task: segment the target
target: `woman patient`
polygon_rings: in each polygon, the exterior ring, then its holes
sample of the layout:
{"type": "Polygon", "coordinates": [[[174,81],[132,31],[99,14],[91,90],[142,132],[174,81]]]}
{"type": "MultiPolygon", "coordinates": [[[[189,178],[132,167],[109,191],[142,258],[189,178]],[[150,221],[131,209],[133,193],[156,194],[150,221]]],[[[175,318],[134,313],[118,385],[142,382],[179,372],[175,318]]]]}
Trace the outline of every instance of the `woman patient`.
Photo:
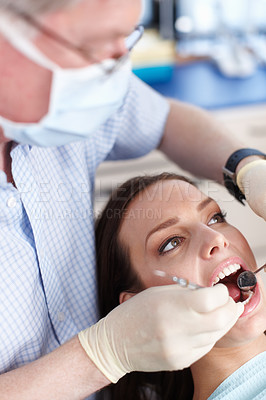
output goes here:
{"type": "Polygon", "coordinates": [[[157,176],[145,176],[132,179],[123,184],[114,192],[97,222],[96,231],[96,241],[98,265],[99,302],[101,317],[105,315],[120,303],[126,301],[140,291],[153,286],[173,284],[169,276],[176,276],[184,278],[201,286],[210,286],[221,283],[226,285],[235,302],[245,302],[244,312],[235,325],[212,349],[209,353],[185,370],[172,372],[144,373],[135,372],[127,375],[116,384],[102,391],[102,398],[115,400],[178,399],[206,400],[231,399],[249,400],[266,398],[266,338],[264,332],[266,328],[266,296],[260,277],[252,294],[241,293],[236,284],[236,278],[240,272],[247,269],[255,270],[257,266],[252,252],[246,240],[238,230],[227,222],[217,203],[199,191],[191,182],[179,175],[165,173],[157,176]],[[159,277],[155,271],[163,271],[159,277]]]}

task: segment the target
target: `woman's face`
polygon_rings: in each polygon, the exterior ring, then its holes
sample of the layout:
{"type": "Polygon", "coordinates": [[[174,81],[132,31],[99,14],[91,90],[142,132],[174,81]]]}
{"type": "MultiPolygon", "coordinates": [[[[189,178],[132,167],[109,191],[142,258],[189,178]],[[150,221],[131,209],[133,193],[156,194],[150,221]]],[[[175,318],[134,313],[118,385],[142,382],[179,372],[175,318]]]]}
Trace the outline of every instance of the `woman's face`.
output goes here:
{"type": "MultiPolygon", "coordinates": [[[[182,277],[202,286],[211,286],[219,281],[227,285],[230,295],[237,301],[243,301],[246,297],[241,294],[235,283],[237,274],[244,269],[256,270],[256,264],[253,254],[246,240],[238,230],[226,222],[217,203],[202,193],[192,185],[186,182],[177,180],[165,180],[152,185],[139,194],[131,203],[123,220],[119,234],[119,240],[129,251],[132,266],[145,287],[158,286],[172,283],[171,278],[157,276],[155,270],[161,270],[168,275],[182,277]]],[[[260,335],[266,329],[266,301],[264,291],[260,279],[250,301],[245,306],[245,310],[241,317],[228,334],[218,342],[217,346],[237,346],[260,335]]],[[[121,301],[125,299],[122,294],[121,301]]]]}

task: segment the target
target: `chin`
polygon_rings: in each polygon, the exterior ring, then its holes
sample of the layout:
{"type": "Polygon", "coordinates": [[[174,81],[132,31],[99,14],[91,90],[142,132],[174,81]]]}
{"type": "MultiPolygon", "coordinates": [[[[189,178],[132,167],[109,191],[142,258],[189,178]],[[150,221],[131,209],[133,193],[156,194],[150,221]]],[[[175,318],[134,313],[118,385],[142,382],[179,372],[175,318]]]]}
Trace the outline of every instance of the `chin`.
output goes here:
{"type": "Polygon", "coordinates": [[[255,309],[251,312],[243,316],[241,316],[231,330],[222,338],[216,343],[215,347],[237,347],[246,344],[246,343],[254,341],[263,334],[266,329],[266,304],[265,299],[264,292],[260,302],[255,309]]]}

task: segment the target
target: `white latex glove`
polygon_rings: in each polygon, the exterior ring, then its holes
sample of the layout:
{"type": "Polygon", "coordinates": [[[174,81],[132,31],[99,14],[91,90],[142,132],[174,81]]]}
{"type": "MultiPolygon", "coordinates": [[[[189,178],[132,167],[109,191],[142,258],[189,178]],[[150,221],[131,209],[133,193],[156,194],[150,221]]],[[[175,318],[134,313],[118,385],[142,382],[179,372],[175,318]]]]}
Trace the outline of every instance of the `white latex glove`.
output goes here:
{"type": "Polygon", "coordinates": [[[241,168],[237,175],[237,184],[240,189],[245,196],[248,203],[252,210],[258,215],[266,220],[266,160],[261,159],[261,160],[252,161],[241,168]]]}
{"type": "Polygon", "coordinates": [[[195,290],[184,289],[174,285],[155,287],[146,290],[136,295],[111,311],[107,316],[91,327],[79,333],[79,339],[85,351],[97,367],[111,382],[116,383],[126,373],[134,371],[146,371],[179,370],[189,366],[211,350],[214,345],[235,323],[244,310],[244,306],[240,303],[236,303],[229,297],[227,288],[220,283],[214,287],[195,290]]]}

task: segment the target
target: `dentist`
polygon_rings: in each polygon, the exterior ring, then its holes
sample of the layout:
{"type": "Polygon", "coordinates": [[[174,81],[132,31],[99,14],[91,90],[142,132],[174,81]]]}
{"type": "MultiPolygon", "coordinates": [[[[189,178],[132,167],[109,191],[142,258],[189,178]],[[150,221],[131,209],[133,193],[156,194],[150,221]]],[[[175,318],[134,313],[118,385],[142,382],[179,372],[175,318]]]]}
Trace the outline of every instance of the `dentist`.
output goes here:
{"type": "Polygon", "coordinates": [[[240,143],[213,121],[207,113],[194,107],[163,98],[132,75],[127,54],[141,35],[142,29],[136,26],[141,10],[141,0],[0,0],[0,218],[1,234],[0,325],[0,386],[1,400],[84,399],[129,372],[183,369],[201,357],[235,324],[244,307],[234,303],[223,285],[192,292],[177,288],[174,294],[172,287],[166,288],[161,302],[157,287],[145,291],[115,309],[98,325],[97,320],[93,210],[93,188],[96,169],[102,161],[137,158],[157,147],[182,167],[196,174],[225,183],[241,201],[245,195],[255,211],[265,219],[266,168],[263,154],[240,143]],[[224,177],[221,169],[225,164],[224,177]]]}

